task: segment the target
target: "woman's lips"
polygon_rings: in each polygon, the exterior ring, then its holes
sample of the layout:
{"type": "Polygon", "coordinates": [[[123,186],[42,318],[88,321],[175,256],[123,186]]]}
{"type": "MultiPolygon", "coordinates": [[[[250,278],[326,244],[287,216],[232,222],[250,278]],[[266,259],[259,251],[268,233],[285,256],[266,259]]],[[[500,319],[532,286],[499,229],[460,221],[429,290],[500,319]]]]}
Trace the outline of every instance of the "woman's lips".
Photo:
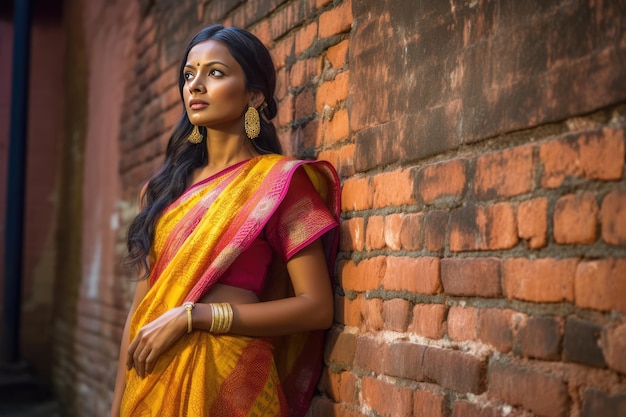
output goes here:
{"type": "Polygon", "coordinates": [[[208,103],[202,100],[196,99],[192,99],[189,103],[189,107],[193,110],[199,110],[208,107],[208,103]]]}

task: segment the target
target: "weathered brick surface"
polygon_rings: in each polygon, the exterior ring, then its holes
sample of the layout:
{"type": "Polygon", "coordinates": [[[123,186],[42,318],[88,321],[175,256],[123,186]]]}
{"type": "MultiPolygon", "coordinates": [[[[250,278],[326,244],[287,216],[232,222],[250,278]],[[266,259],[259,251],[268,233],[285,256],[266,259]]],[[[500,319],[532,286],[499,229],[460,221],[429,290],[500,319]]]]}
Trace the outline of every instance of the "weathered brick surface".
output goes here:
{"type": "Polygon", "coordinates": [[[424,377],[423,373],[424,369],[423,364],[424,356],[427,346],[413,343],[403,342],[397,342],[385,346],[382,355],[382,367],[385,375],[393,376],[418,381],[422,381],[424,377]]]}
{"type": "Polygon", "coordinates": [[[591,179],[612,180],[617,180],[621,178],[624,167],[624,130],[604,129],[602,130],[580,135],[573,135],[546,143],[540,147],[540,158],[544,168],[543,170],[542,185],[549,187],[561,186],[566,179],[580,177],[591,179]]]}
{"type": "Polygon", "coordinates": [[[514,209],[510,203],[497,203],[489,206],[482,206],[470,205],[451,211],[450,218],[450,250],[455,252],[481,250],[490,250],[509,249],[515,246],[518,242],[516,218],[514,209]]]}
{"type": "Polygon", "coordinates": [[[585,391],[583,401],[583,407],[581,417],[592,417],[596,416],[611,417],[618,417],[623,416],[626,412],[626,394],[610,395],[597,389],[589,389],[585,391]]]}
{"type": "Polygon", "coordinates": [[[365,376],[362,380],[362,394],[364,404],[368,406],[382,416],[387,417],[412,417],[413,403],[412,392],[410,388],[391,384],[375,378],[365,376]]]}
{"type": "Polygon", "coordinates": [[[441,276],[445,294],[464,296],[495,297],[501,295],[500,270],[500,260],[496,258],[452,258],[448,259],[443,259],[441,263],[441,276]]]}
{"type": "Polygon", "coordinates": [[[408,328],[409,332],[415,333],[421,336],[436,340],[441,338],[445,330],[443,324],[446,311],[446,307],[441,304],[417,304],[413,309],[413,318],[408,328]]]}
{"type": "Polygon", "coordinates": [[[608,193],[604,196],[600,213],[602,236],[603,240],[609,244],[622,246],[626,245],[626,192],[617,190],[608,193]]]}
{"type": "Polygon", "coordinates": [[[539,416],[552,417],[565,417],[570,402],[566,383],[556,376],[529,368],[519,364],[495,361],[489,365],[489,396],[515,406],[521,406],[539,416]]]}
{"type": "Polygon", "coordinates": [[[508,197],[517,195],[527,193],[532,189],[534,177],[533,152],[532,147],[525,146],[487,155],[477,158],[476,165],[476,172],[474,182],[474,190],[477,196],[482,199],[491,199],[499,197],[508,197]]]}
{"type": "Polygon", "coordinates": [[[505,353],[509,352],[513,346],[514,332],[517,325],[516,321],[524,320],[520,313],[516,313],[512,310],[498,309],[484,309],[480,311],[478,323],[478,336],[480,340],[492,346],[499,351],[505,353]]]}
{"type": "Polygon", "coordinates": [[[444,417],[446,414],[446,409],[445,396],[438,394],[434,394],[427,391],[418,390],[413,393],[414,401],[413,416],[432,417],[444,417]]]}
{"type": "Polygon", "coordinates": [[[616,370],[626,375],[626,357],[623,352],[626,352],[626,324],[622,323],[620,324],[615,324],[605,327],[601,335],[600,345],[604,357],[609,367],[616,370]]]}
{"type": "Polygon", "coordinates": [[[439,210],[432,210],[427,213],[424,220],[424,245],[429,251],[438,252],[444,248],[446,237],[448,233],[448,224],[449,214],[447,211],[439,210]]]}
{"type": "Polygon", "coordinates": [[[478,394],[484,391],[484,379],[485,363],[480,358],[467,353],[432,347],[429,347],[424,354],[424,377],[435,382],[445,388],[460,392],[469,392],[474,394],[478,394]]]}
{"type": "Polygon", "coordinates": [[[575,282],[576,305],[585,308],[591,308],[599,310],[618,310],[626,313],[626,281],[626,259],[606,258],[608,259],[584,261],[579,264],[576,271],[575,282]]]}
{"type": "Polygon", "coordinates": [[[439,258],[429,257],[409,258],[411,257],[388,257],[384,274],[382,281],[383,288],[387,290],[396,291],[406,290],[413,293],[428,294],[435,294],[441,292],[440,267],[440,263],[439,258]]]}
{"type": "Polygon", "coordinates": [[[383,302],[383,319],[385,328],[393,331],[404,332],[407,328],[410,305],[409,301],[404,299],[393,299],[383,302]]]}
{"type": "Polygon", "coordinates": [[[471,307],[451,307],[447,319],[447,328],[448,334],[451,339],[456,341],[475,340],[478,336],[478,309],[471,307]]]}
{"type": "Polygon", "coordinates": [[[603,353],[598,343],[601,335],[602,327],[599,325],[589,321],[579,319],[575,317],[568,317],[566,321],[565,327],[563,347],[563,356],[566,361],[576,362],[596,367],[603,367],[606,365],[603,353]]]}
{"type": "Polygon", "coordinates": [[[517,215],[518,234],[521,239],[524,239],[528,247],[532,249],[537,249],[546,246],[547,242],[547,215],[548,203],[546,197],[539,198],[525,201],[518,206],[517,215]]]}
{"type": "Polygon", "coordinates": [[[578,195],[568,195],[561,198],[556,202],[554,213],[554,237],[556,242],[564,244],[589,244],[595,242],[597,235],[597,224],[598,208],[594,194],[588,192],[578,195]]]}
{"type": "Polygon", "coordinates": [[[559,359],[562,341],[563,327],[563,320],[551,317],[530,317],[522,326],[519,331],[518,338],[518,342],[521,353],[525,357],[549,360],[554,360],[559,359]]]}
{"type": "Polygon", "coordinates": [[[553,259],[544,259],[532,260],[523,258],[505,259],[502,264],[502,287],[507,298],[539,302],[559,302],[563,300],[574,301],[574,279],[578,261],[574,259],[557,260],[553,259]]]}
{"type": "Polygon", "coordinates": [[[454,160],[429,166],[419,172],[416,181],[418,185],[418,192],[423,202],[427,204],[431,204],[445,198],[451,202],[455,202],[462,198],[464,194],[467,181],[466,178],[466,161],[460,160],[454,160]]]}

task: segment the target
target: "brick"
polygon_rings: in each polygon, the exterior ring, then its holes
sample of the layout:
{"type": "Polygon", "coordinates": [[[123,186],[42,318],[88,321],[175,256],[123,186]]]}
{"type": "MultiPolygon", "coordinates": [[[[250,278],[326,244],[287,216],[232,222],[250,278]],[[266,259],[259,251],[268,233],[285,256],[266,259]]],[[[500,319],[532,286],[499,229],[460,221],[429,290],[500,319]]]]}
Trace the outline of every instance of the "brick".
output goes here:
{"type": "Polygon", "coordinates": [[[476,340],[478,337],[478,309],[471,307],[460,307],[454,306],[449,309],[447,320],[447,326],[448,336],[455,341],[459,341],[476,340]]]}
{"type": "Polygon", "coordinates": [[[479,199],[492,199],[504,197],[511,197],[530,192],[532,188],[534,176],[533,151],[532,146],[524,146],[485,155],[477,158],[476,163],[476,171],[474,181],[474,189],[475,193],[479,199]]]}
{"type": "Polygon", "coordinates": [[[626,374],[626,357],[623,352],[626,352],[626,324],[624,323],[607,326],[603,329],[600,341],[600,345],[607,364],[611,368],[623,374],[626,374]]]}
{"type": "Polygon", "coordinates": [[[293,57],[294,45],[294,35],[288,35],[275,43],[273,48],[270,51],[276,70],[279,70],[284,67],[287,59],[293,57]]]}
{"type": "Polygon", "coordinates": [[[310,47],[317,38],[318,26],[316,21],[313,21],[296,32],[295,37],[295,55],[300,56],[304,51],[310,47]]]}
{"type": "Polygon", "coordinates": [[[410,332],[425,337],[436,340],[442,338],[445,331],[444,326],[444,322],[446,310],[446,306],[442,304],[416,304],[413,309],[413,318],[408,330],[410,332]]]}
{"type": "Polygon", "coordinates": [[[341,199],[342,211],[365,210],[372,207],[372,194],[370,191],[368,178],[358,178],[354,179],[348,179],[343,183],[341,199]]]}
{"type": "Polygon", "coordinates": [[[339,278],[340,284],[345,290],[362,291],[373,290],[378,288],[381,282],[381,278],[385,275],[386,265],[386,257],[375,257],[373,258],[365,259],[357,264],[353,261],[341,261],[339,267],[339,278]]]}
{"type": "Polygon", "coordinates": [[[327,38],[331,36],[350,31],[353,19],[352,10],[352,0],[346,0],[339,6],[331,9],[321,14],[319,18],[319,38],[327,38]]]}
{"type": "Polygon", "coordinates": [[[315,113],[314,108],[314,104],[313,89],[308,88],[298,94],[295,98],[295,114],[294,119],[297,120],[310,117],[315,113]]]}
{"type": "Polygon", "coordinates": [[[340,221],[341,222],[340,245],[340,250],[345,251],[362,251],[365,244],[365,232],[364,219],[360,217],[340,221]]]}
{"type": "Polygon", "coordinates": [[[293,95],[289,94],[279,103],[279,108],[277,116],[276,122],[278,126],[286,126],[293,122],[294,114],[294,99],[293,95]]]}
{"type": "Polygon", "coordinates": [[[562,319],[553,317],[530,317],[521,328],[518,335],[518,343],[519,349],[524,357],[548,360],[560,360],[561,341],[563,329],[563,323],[562,319]]]}
{"type": "Polygon", "coordinates": [[[426,215],[424,222],[424,239],[426,248],[430,251],[437,252],[443,250],[448,230],[449,213],[447,211],[439,210],[431,210],[426,215]]]}
{"type": "Polygon", "coordinates": [[[344,71],[336,75],[334,80],[327,81],[323,83],[318,87],[316,96],[315,107],[317,113],[322,114],[326,106],[334,108],[341,102],[345,101],[348,96],[349,82],[349,75],[350,71],[344,71]]]}
{"type": "Polygon", "coordinates": [[[340,109],[333,114],[332,119],[327,122],[324,137],[324,143],[327,145],[332,145],[337,142],[344,139],[348,138],[349,134],[349,126],[348,113],[347,109],[340,109]]]}
{"type": "Polygon", "coordinates": [[[467,181],[466,176],[466,160],[453,160],[435,164],[425,168],[419,173],[417,182],[419,195],[425,204],[432,204],[439,201],[453,204],[461,200],[464,194],[467,181]]]}
{"type": "Polygon", "coordinates": [[[557,243],[566,244],[589,244],[594,242],[597,237],[597,230],[598,208],[594,194],[590,192],[586,192],[576,195],[568,195],[560,198],[556,203],[554,211],[554,236],[557,243]]]}
{"type": "Polygon", "coordinates": [[[614,395],[610,395],[596,388],[589,388],[584,391],[581,417],[623,417],[626,413],[626,394],[622,392],[614,395]]]}
{"type": "Polygon", "coordinates": [[[320,377],[320,380],[318,384],[318,388],[320,391],[325,393],[336,402],[340,399],[340,386],[341,374],[339,373],[330,372],[328,368],[324,368],[320,377]]]}
{"type": "Polygon", "coordinates": [[[335,296],[336,303],[335,304],[335,320],[340,323],[350,327],[360,327],[361,323],[361,305],[365,300],[363,294],[359,294],[355,299],[351,299],[344,297],[335,296]]]}
{"type": "Polygon", "coordinates": [[[486,309],[480,310],[478,324],[478,336],[480,340],[492,346],[500,352],[505,353],[510,352],[513,346],[514,330],[516,322],[524,320],[523,314],[507,309],[495,309],[486,309]]]}
{"type": "Polygon", "coordinates": [[[372,409],[382,417],[412,417],[413,404],[412,391],[409,387],[393,385],[381,380],[370,377],[364,377],[362,380],[362,393],[363,403],[372,409]]]}
{"type": "Polygon", "coordinates": [[[533,260],[522,258],[513,258],[502,260],[502,285],[505,296],[509,299],[516,299],[534,302],[549,302],[574,301],[574,280],[578,259],[552,259],[548,258],[533,260]]]}
{"type": "Polygon", "coordinates": [[[308,86],[312,84],[314,78],[321,73],[321,67],[319,58],[309,58],[307,59],[302,59],[295,62],[289,70],[289,86],[292,88],[297,87],[308,86]]]}
{"type": "Polygon", "coordinates": [[[360,304],[360,308],[362,320],[362,327],[365,332],[375,332],[384,329],[383,308],[383,300],[375,298],[373,299],[365,299],[360,304]]]}
{"type": "Polygon", "coordinates": [[[568,411],[569,396],[566,383],[556,376],[529,368],[520,364],[492,361],[489,367],[489,396],[514,406],[521,406],[542,417],[564,417],[568,411]]]}
{"type": "Polygon", "coordinates": [[[600,213],[600,217],[602,232],[602,237],[605,242],[612,245],[626,246],[626,192],[618,190],[614,190],[606,194],[603,199],[600,213]]]}
{"type": "Polygon", "coordinates": [[[422,213],[407,213],[402,218],[402,223],[399,236],[401,247],[406,250],[413,251],[421,250],[423,245],[422,244],[422,224],[424,216],[422,213]]]}
{"type": "Polygon", "coordinates": [[[416,202],[413,193],[413,180],[411,176],[410,170],[399,170],[380,174],[373,177],[372,183],[374,195],[373,198],[373,208],[382,208],[392,206],[398,207],[399,206],[415,204],[416,202]]]}
{"type": "Polygon", "coordinates": [[[515,246],[518,242],[516,218],[513,207],[508,203],[497,203],[489,206],[482,206],[468,205],[451,211],[450,218],[450,250],[454,252],[481,250],[496,250],[509,249],[515,246]]]}
{"type": "Polygon", "coordinates": [[[348,53],[349,41],[345,40],[341,42],[328,48],[327,52],[326,57],[330,63],[331,67],[335,69],[342,69],[347,63],[348,57],[348,53]]]}
{"type": "MultiPolygon", "coordinates": [[[[497,409],[489,406],[481,406],[463,400],[461,401],[456,401],[453,406],[452,417],[504,417],[504,414],[497,409]]],[[[508,413],[505,415],[510,416],[508,413]]]]}
{"type": "Polygon", "coordinates": [[[371,250],[382,249],[385,247],[384,220],[382,216],[372,216],[368,218],[366,229],[365,246],[366,250],[371,250]]]}
{"type": "Polygon", "coordinates": [[[484,391],[484,372],[485,364],[483,360],[477,357],[467,353],[433,347],[429,347],[426,351],[424,357],[424,376],[429,380],[435,381],[436,383],[444,388],[453,390],[462,393],[468,393],[478,394],[484,391]]]}
{"type": "Polygon", "coordinates": [[[566,321],[563,348],[563,356],[565,361],[581,363],[587,365],[597,367],[602,367],[606,366],[602,350],[598,345],[602,328],[601,326],[589,321],[579,319],[575,317],[568,317],[566,321]]]}
{"type": "Polygon", "coordinates": [[[607,259],[584,261],[579,264],[576,271],[575,283],[576,305],[582,308],[590,308],[603,311],[616,310],[626,312],[626,259],[618,258],[609,258],[607,259]]]}
{"type": "Polygon", "coordinates": [[[529,248],[534,249],[538,249],[546,246],[547,242],[547,215],[548,203],[546,197],[542,197],[522,202],[518,207],[517,214],[518,236],[524,240],[529,248]]]}
{"type": "Polygon", "coordinates": [[[424,294],[436,294],[441,292],[441,286],[439,266],[440,262],[439,258],[429,257],[410,258],[408,257],[395,257],[391,256],[387,258],[387,264],[384,276],[382,280],[383,288],[390,291],[407,291],[411,293],[424,294]]]}
{"type": "Polygon", "coordinates": [[[543,166],[543,173],[541,182],[544,187],[552,188],[561,186],[568,178],[584,178],[598,180],[619,180],[622,176],[624,165],[624,131],[605,128],[600,131],[588,132],[578,135],[572,135],[545,143],[540,148],[540,159],[543,166]]]}
{"type": "Polygon", "coordinates": [[[325,359],[336,367],[338,366],[347,369],[351,368],[355,358],[356,342],[356,336],[353,334],[341,331],[334,328],[328,331],[325,347],[325,359]]]}
{"type": "Polygon", "coordinates": [[[357,337],[356,342],[355,358],[354,365],[361,370],[378,374],[382,374],[383,364],[381,360],[381,352],[383,351],[385,344],[381,339],[366,335],[357,337]]]}
{"type": "Polygon", "coordinates": [[[384,374],[390,376],[417,381],[423,381],[423,362],[424,354],[427,348],[425,345],[407,342],[394,342],[384,346],[382,361],[384,374]]]}
{"type": "Polygon", "coordinates": [[[387,330],[402,332],[406,331],[408,325],[410,304],[408,300],[397,298],[394,299],[383,301],[383,312],[384,328],[387,330]]]}
{"type": "Polygon", "coordinates": [[[340,177],[353,176],[355,171],[353,163],[355,146],[352,144],[348,144],[336,149],[327,149],[318,153],[318,160],[328,160],[333,164],[340,177]]]}
{"type": "Polygon", "coordinates": [[[392,250],[397,251],[401,249],[400,230],[401,232],[403,221],[403,214],[391,214],[384,217],[384,240],[386,247],[392,250]]]}
{"type": "Polygon", "coordinates": [[[498,297],[502,294],[500,280],[501,275],[500,266],[500,259],[496,258],[446,258],[441,260],[441,277],[445,294],[449,295],[487,297],[498,297]]]}
{"type": "Polygon", "coordinates": [[[413,416],[428,417],[445,417],[446,403],[444,395],[431,393],[431,392],[420,390],[416,390],[413,395],[414,401],[413,412],[413,416]]]}

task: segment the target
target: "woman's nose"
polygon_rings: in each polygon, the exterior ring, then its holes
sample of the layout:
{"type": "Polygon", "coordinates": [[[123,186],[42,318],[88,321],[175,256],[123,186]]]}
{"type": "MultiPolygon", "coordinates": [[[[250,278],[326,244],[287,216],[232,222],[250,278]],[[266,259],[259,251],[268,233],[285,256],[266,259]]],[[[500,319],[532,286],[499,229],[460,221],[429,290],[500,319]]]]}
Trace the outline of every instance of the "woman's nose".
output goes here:
{"type": "Polygon", "coordinates": [[[205,87],[203,83],[201,81],[201,77],[195,77],[189,84],[189,91],[192,92],[201,92],[205,91],[205,87]]]}

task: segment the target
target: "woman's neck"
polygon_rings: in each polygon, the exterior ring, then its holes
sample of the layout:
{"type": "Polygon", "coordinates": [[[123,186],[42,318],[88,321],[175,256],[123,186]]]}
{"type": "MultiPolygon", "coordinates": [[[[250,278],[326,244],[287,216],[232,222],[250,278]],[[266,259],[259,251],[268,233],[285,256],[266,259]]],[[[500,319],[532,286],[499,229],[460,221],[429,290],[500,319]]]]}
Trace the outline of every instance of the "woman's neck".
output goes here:
{"type": "Polygon", "coordinates": [[[212,131],[208,131],[206,144],[208,153],[208,162],[207,167],[214,169],[222,169],[241,161],[252,158],[258,154],[250,142],[241,134],[237,134],[212,131]]]}

